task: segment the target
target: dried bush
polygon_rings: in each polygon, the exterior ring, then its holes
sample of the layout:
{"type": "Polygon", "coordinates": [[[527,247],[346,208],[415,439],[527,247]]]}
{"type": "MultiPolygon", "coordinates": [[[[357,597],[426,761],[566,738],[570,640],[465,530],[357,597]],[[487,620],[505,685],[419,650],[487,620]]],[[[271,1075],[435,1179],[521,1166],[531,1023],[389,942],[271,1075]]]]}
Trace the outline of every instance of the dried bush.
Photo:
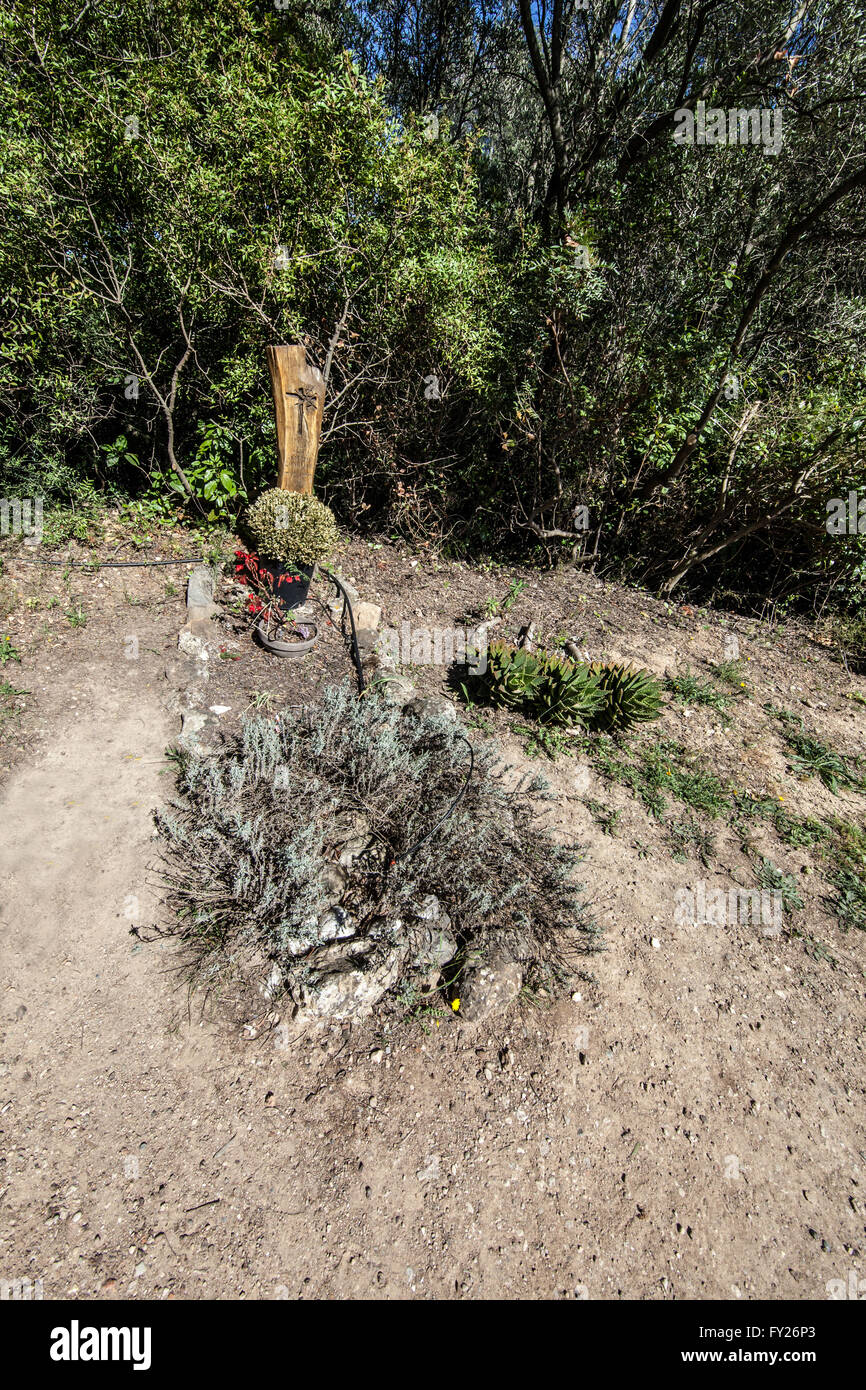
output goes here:
{"type": "Polygon", "coordinates": [[[155,820],[162,843],[166,896],[200,979],[253,978],[271,970],[271,997],[287,992],[296,1002],[313,997],[334,970],[389,971],[387,988],[405,995],[437,975],[436,921],[429,916],[433,897],[438,900],[454,950],[448,970],[453,978],[470,948],[474,956],[499,944],[522,963],[527,986],[554,991],[568,983],[580,955],[596,947],[596,929],[587,919],[573,875],[580,856],[575,848],[557,843],[540,822],[541,778],[518,781],[489,748],[474,749],[474,770],[454,811],[436,827],[466,782],[470,748],[458,726],[445,715],[402,712],[373,694],[358,701],[346,687],[331,687],[316,708],[246,721],[240,733],[212,756],[178,752],[178,796],[155,820]]]}

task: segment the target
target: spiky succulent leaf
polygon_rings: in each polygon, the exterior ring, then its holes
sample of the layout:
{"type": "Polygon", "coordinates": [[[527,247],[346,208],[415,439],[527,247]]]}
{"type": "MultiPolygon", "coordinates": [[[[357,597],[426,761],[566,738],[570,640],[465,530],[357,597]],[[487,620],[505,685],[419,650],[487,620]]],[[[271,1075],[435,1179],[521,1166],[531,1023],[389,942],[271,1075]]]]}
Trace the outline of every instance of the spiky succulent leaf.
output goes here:
{"type": "Polygon", "coordinates": [[[593,729],[607,731],[626,729],[637,723],[646,722],[657,718],[661,710],[662,696],[660,685],[647,671],[618,663],[608,664],[594,662],[590,669],[597,679],[605,695],[605,702],[592,724],[593,729]]]}
{"type": "Polygon", "coordinates": [[[494,702],[521,710],[528,703],[532,703],[533,693],[538,677],[538,663],[531,653],[518,650],[501,641],[490,645],[487,657],[486,683],[494,702]]]}
{"type": "Polygon", "coordinates": [[[568,661],[556,656],[546,656],[541,660],[537,693],[539,721],[549,724],[589,724],[604,706],[605,696],[597,680],[585,665],[568,661]]]}

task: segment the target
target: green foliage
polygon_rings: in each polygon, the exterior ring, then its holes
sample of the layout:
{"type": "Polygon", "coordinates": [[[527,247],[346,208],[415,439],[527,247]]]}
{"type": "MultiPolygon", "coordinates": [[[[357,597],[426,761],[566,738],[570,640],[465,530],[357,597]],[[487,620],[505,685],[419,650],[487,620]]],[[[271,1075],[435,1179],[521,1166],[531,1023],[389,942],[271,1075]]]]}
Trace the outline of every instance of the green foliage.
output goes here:
{"type": "Polygon", "coordinates": [[[622,815],[621,810],[610,808],[593,798],[586,798],[585,803],[603,833],[613,838],[617,836],[622,815]]]}
{"type": "Polygon", "coordinates": [[[661,819],[667,807],[669,795],[714,820],[728,809],[731,803],[728,791],[724,784],[695,754],[691,753],[675,740],[659,739],[649,742],[639,742],[633,750],[627,745],[618,745],[608,736],[600,735],[584,744],[584,750],[601,776],[607,780],[628,787],[656,819],[661,819]]]}
{"type": "Polygon", "coordinates": [[[530,652],[498,641],[488,648],[487,671],[480,681],[491,701],[533,715],[542,724],[576,725],[595,730],[627,729],[633,724],[656,718],[662,705],[658,684],[645,672],[621,666],[596,663],[591,666],[548,652],[530,652]]]}
{"type": "Polygon", "coordinates": [[[827,852],[830,863],[829,877],[834,890],[832,905],[841,929],[846,931],[852,928],[866,931],[866,829],[834,819],[831,823],[832,840],[827,852]]]}
{"type": "Polygon", "coordinates": [[[797,774],[805,778],[818,775],[822,781],[834,794],[838,792],[839,786],[856,788],[862,786],[862,779],[846,760],[822,740],[803,734],[793,734],[786,740],[794,751],[792,767],[797,774]]]}
{"type": "Polygon", "coordinates": [[[412,458],[446,411],[424,397],[424,377],[434,373],[443,399],[490,404],[501,374],[503,342],[514,329],[512,280],[527,272],[537,235],[523,234],[524,252],[498,246],[494,220],[479,202],[473,146],[426,141],[418,124],[396,125],[381,88],[361,74],[338,42],[310,43],[287,14],[233,0],[214,0],[203,13],[183,0],[79,8],[60,0],[35,16],[16,4],[3,18],[0,77],[5,149],[0,185],[0,295],[2,314],[0,463],[16,492],[40,491],[68,500],[84,476],[106,491],[140,487],[169,514],[180,505],[200,519],[232,520],[275,472],[276,450],[264,348],[271,341],[304,341],[321,367],[329,361],[332,398],[318,465],[321,483],[345,502],[350,478],[362,462],[379,481],[367,491],[382,512],[398,495],[402,454],[412,458]],[[514,276],[502,274],[513,255],[514,276]]]}
{"type": "Polygon", "coordinates": [[[731,699],[730,695],[719,691],[708,681],[697,676],[688,668],[685,673],[674,677],[668,677],[665,682],[666,689],[682,704],[703,706],[724,713],[731,699]]]}
{"type": "Polygon", "coordinates": [[[686,817],[681,821],[670,821],[666,826],[667,838],[674,859],[681,861],[688,857],[697,857],[705,867],[709,868],[715,852],[715,837],[694,817],[686,817]]]}
{"type": "Polygon", "coordinates": [[[757,870],[757,878],[762,889],[780,894],[783,911],[800,910],[805,906],[796,881],[793,876],[780,869],[768,858],[762,857],[757,870]]]}
{"type": "Polygon", "coordinates": [[[88,620],[86,612],[80,602],[76,602],[66,610],[65,616],[71,627],[76,628],[82,628],[86,626],[88,620]]]}
{"type": "Polygon", "coordinates": [[[475,769],[461,799],[467,768],[467,746],[456,725],[442,716],[409,716],[374,695],[358,701],[346,687],[327,687],[320,704],[271,718],[246,718],[241,732],[212,757],[176,752],[178,796],[155,820],[164,849],[167,896],[199,977],[220,983],[236,977],[262,979],[269,963],[275,964],[281,987],[295,998],[321,987],[336,952],[349,952],[353,970],[376,971],[385,959],[401,959],[391,987],[400,994],[422,987],[431,965],[414,943],[419,905],[432,894],[447,913],[460,954],[504,942],[525,965],[528,980],[551,988],[566,981],[578,955],[595,947],[595,929],[588,923],[574,878],[579,853],[553,840],[538,820],[539,781],[523,779],[516,791],[492,751],[475,747],[475,769]],[[352,925],[344,944],[335,942],[329,910],[338,907],[352,925]]]}
{"type": "Polygon", "coordinates": [[[716,663],[713,669],[715,677],[727,685],[733,687],[736,692],[749,696],[751,692],[746,678],[744,663],[739,659],[716,663]]]}
{"type": "Polygon", "coordinates": [[[554,762],[560,756],[567,756],[573,751],[568,738],[561,729],[540,724],[533,727],[515,723],[513,731],[525,737],[524,751],[527,757],[533,759],[543,755],[554,762]]]}
{"type": "Polygon", "coordinates": [[[21,659],[21,655],[18,649],[14,645],[11,638],[5,634],[0,637],[0,665],[5,666],[9,661],[20,663],[21,659]]]}
{"type": "Polygon", "coordinates": [[[488,618],[500,615],[508,614],[526,587],[526,580],[515,579],[510,582],[508,590],[502,600],[491,598],[487,600],[484,610],[484,616],[488,618]]]}
{"type": "Polygon", "coordinates": [[[792,751],[791,766],[795,773],[804,779],[817,775],[828,789],[837,795],[839,788],[863,789],[864,779],[859,769],[859,759],[847,760],[818,737],[805,731],[802,719],[783,710],[776,710],[770,705],[767,709],[782,722],[784,741],[792,751]]]}
{"type": "Polygon", "coordinates": [[[642,745],[639,751],[640,764],[645,786],[660,795],[668,792],[675,798],[715,820],[729,806],[729,797],[724,783],[698,756],[690,752],[674,740],[664,739],[657,742],[642,745]]]}
{"type": "MultiPolygon", "coordinates": [[[[235,522],[239,509],[247,500],[246,490],[237,476],[234,455],[235,438],[229,429],[214,421],[207,423],[198,421],[197,430],[201,437],[193,455],[184,464],[184,474],[195,498],[211,523],[235,522]]],[[[151,478],[147,494],[156,514],[169,518],[180,514],[187,501],[187,492],[178,476],[169,471],[155,473],[151,478]]]]}
{"type": "Polygon", "coordinates": [[[832,879],[835,890],[833,901],[833,909],[842,930],[846,931],[851,929],[866,930],[866,877],[849,868],[844,868],[833,874],[832,879]]]}
{"type": "MultiPolygon", "coordinates": [[[[143,495],[160,515],[230,525],[273,476],[276,452],[263,348],[270,342],[302,342],[328,377],[318,488],[342,519],[465,551],[499,550],[525,563],[593,553],[609,572],[672,588],[682,584],[746,604],[834,605],[847,614],[846,649],[863,660],[866,534],[827,535],[827,501],[860,477],[866,383],[862,154],[866,133],[861,66],[866,27],[862,6],[830,0],[797,16],[798,70],[772,56],[791,20],[788,0],[744,0],[735,13],[696,0],[684,19],[675,6],[593,25],[578,5],[541,7],[542,55],[560,54],[563,71],[544,92],[515,7],[432,7],[420,0],[320,7],[227,0],[131,0],[121,5],[8,3],[0,25],[0,111],[5,129],[0,194],[0,493],[76,505],[86,483],[106,498],[143,495]],[[756,103],[784,118],[784,152],[680,147],[671,140],[670,114],[705,89],[721,109],[756,103]],[[439,113],[439,138],[429,138],[421,111],[439,113]]],[[[86,521],[76,513],[73,535],[89,539],[86,521]]]]}
{"type": "Polygon", "coordinates": [[[606,698],[603,707],[591,722],[591,727],[602,731],[625,730],[636,724],[654,720],[660,716],[662,697],[658,682],[646,671],[618,664],[593,663],[588,670],[597,681],[606,698]]]}
{"type": "Polygon", "coordinates": [[[20,722],[22,713],[21,698],[31,693],[29,690],[15,687],[9,680],[2,680],[0,684],[0,740],[5,739],[8,725],[20,722]]]}
{"type": "Polygon", "coordinates": [[[247,523],[260,556],[287,564],[310,565],[323,560],[334,552],[338,541],[338,532],[333,512],[315,497],[273,487],[261,494],[247,512],[247,523]]]}

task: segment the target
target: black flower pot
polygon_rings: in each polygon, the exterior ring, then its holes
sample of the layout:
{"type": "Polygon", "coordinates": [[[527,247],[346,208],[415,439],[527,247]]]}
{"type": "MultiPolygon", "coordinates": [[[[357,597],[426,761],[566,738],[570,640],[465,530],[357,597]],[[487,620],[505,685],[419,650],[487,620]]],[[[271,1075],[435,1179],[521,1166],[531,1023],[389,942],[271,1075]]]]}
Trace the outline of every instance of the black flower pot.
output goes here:
{"type": "Polygon", "coordinates": [[[290,610],[302,606],[307,600],[310,583],[315,569],[315,564],[290,566],[274,561],[267,560],[261,563],[261,575],[267,587],[286,609],[290,610]]]}

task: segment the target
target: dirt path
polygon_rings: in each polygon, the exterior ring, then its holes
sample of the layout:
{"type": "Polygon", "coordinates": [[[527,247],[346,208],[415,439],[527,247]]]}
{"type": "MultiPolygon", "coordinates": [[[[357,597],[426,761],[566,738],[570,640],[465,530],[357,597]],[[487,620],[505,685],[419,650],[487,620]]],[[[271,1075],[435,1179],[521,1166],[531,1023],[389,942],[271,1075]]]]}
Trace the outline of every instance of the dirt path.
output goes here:
{"type": "MultiPolygon", "coordinates": [[[[638,859],[626,841],[601,835],[584,809],[565,810],[574,764],[557,764],[552,777],[563,798],[561,816],[589,848],[585,877],[609,936],[580,998],[473,1031],[451,1018],[428,1034],[412,1022],[385,1036],[372,1026],[280,1051],[271,1033],[253,1037],[188,1005],[170,941],[139,942],[129,926],[148,928],[157,914],[146,870],[152,853],[150,810],[169,790],[163,751],[178,731],[161,689],[157,661],[133,677],[120,661],[81,665],[33,753],[18,764],[3,793],[0,928],[0,1198],[0,1274],[42,1280],[45,1298],[104,1297],[824,1298],[827,1281],[865,1275],[866,1144],[863,1104],[864,979],[860,940],[841,939],[835,967],[746,927],[714,931],[671,923],[671,901],[684,868],[665,858],[638,859]]],[[[178,627],[167,616],[160,629],[167,650],[178,627]]]]}

